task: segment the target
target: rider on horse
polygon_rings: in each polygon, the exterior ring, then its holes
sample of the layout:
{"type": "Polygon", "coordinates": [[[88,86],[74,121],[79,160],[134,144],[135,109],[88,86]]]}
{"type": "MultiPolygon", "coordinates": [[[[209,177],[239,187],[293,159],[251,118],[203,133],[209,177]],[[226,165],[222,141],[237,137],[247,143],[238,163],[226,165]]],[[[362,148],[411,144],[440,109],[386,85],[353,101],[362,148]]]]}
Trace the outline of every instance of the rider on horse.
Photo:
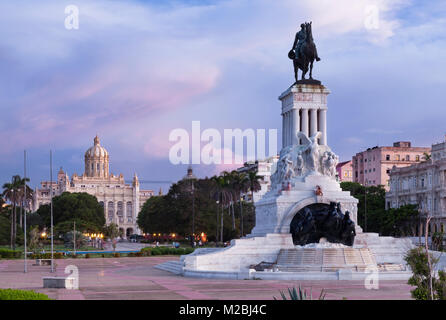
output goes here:
{"type": "MultiPolygon", "coordinates": [[[[307,31],[306,24],[301,24],[301,29],[300,31],[296,33],[295,39],[292,50],[296,51],[295,52],[295,59],[297,59],[301,58],[301,48],[307,38],[307,31]]],[[[320,61],[320,59],[316,50],[316,61],[320,61]]]]}

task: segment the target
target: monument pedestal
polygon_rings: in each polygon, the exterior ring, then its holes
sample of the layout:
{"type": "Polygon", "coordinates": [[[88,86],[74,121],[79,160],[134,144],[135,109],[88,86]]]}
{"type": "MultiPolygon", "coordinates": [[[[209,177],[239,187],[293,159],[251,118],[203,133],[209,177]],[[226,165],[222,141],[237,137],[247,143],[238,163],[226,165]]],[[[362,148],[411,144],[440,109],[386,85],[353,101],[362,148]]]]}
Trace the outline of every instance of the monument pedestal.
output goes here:
{"type": "Polygon", "coordinates": [[[408,279],[412,274],[405,269],[404,255],[412,246],[410,240],[380,237],[376,234],[363,233],[357,222],[357,206],[358,200],[342,189],[336,179],[336,168],[338,158],[327,145],[327,132],[326,121],[328,89],[321,84],[297,83],[285,91],[279,98],[282,103],[283,133],[283,145],[276,171],[271,177],[271,189],[256,204],[256,224],[250,235],[241,239],[232,240],[229,248],[197,249],[194,253],[181,257],[180,262],[162,264],[157,267],[188,276],[218,278],[245,279],[296,279],[326,280],[365,279],[372,271],[380,272],[380,280],[393,279],[408,279]],[[300,233],[304,235],[312,234],[316,240],[326,234],[334,241],[342,243],[314,243],[314,238],[300,237],[300,233]],[[303,238],[306,245],[302,246],[293,244],[293,236],[298,244],[303,238]],[[352,246],[346,246],[354,236],[356,230],[356,235],[352,246]],[[290,230],[295,217],[299,218],[290,230]],[[340,206],[335,209],[334,203],[340,206]]]}

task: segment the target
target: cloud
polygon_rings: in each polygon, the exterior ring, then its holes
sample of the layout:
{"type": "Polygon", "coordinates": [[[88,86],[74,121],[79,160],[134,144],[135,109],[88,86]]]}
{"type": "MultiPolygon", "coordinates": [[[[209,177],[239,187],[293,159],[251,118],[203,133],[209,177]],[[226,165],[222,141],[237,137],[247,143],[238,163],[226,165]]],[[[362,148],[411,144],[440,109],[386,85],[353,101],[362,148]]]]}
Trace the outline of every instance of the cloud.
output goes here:
{"type": "MultiPolygon", "coordinates": [[[[168,133],[175,127],[189,128],[192,120],[205,121],[215,128],[280,126],[280,104],[276,98],[292,81],[291,62],[286,58],[299,24],[303,21],[313,20],[313,31],[322,61],[316,64],[314,75],[332,90],[329,100],[329,142],[335,151],[347,158],[357,149],[353,144],[375,144],[376,140],[390,144],[396,135],[408,140],[422,127],[431,129],[420,133],[420,141],[427,141],[436,135],[443,136],[441,119],[445,116],[441,94],[445,84],[443,72],[445,65],[442,53],[445,49],[445,4],[398,0],[357,1],[343,0],[297,1],[243,0],[192,2],[171,1],[161,4],[137,1],[76,0],[80,10],[80,29],[69,31],[63,27],[65,2],[42,0],[38,5],[22,0],[0,2],[0,21],[9,28],[0,28],[0,96],[0,135],[9,138],[0,140],[0,150],[3,159],[8,159],[25,148],[46,149],[50,147],[78,152],[89,146],[94,135],[98,132],[117,163],[137,163],[147,176],[157,171],[158,160],[167,159],[168,133]],[[379,8],[379,30],[365,29],[366,6],[375,5],[379,8]]],[[[168,176],[173,171],[166,167],[162,169],[168,176]]]]}

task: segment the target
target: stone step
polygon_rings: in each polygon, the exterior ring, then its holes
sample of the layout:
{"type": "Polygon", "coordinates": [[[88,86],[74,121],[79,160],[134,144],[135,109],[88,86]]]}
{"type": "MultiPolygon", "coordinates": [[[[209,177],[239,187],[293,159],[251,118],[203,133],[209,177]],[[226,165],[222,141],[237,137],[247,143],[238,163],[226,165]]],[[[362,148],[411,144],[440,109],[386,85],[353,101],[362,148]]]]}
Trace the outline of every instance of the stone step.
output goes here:
{"type": "Polygon", "coordinates": [[[169,261],[155,266],[156,269],[167,271],[176,274],[182,274],[183,272],[183,263],[180,261],[169,261]]]}

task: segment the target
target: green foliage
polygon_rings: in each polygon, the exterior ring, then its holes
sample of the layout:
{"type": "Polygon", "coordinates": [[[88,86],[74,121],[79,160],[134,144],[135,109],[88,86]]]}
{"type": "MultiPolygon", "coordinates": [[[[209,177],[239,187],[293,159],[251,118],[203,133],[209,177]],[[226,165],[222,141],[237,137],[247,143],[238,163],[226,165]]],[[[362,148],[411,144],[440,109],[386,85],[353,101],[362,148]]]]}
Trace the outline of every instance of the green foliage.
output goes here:
{"type": "MultiPolygon", "coordinates": [[[[56,230],[62,233],[73,230],[73,222],[76,221],[76,229],[89,232],[96,232],[102,229],[105,224],[104,210],[95,197],[86,193],[73,193],[65,192],[58,196],[53,197],[53,222],[56,230]]],[[[43,205],[35,212],[42,218],[43,222],[47,227],[50,226],[51,215],[50,214],[50,205],[43,205]]]]}
{"type": "MultiPolygon", "coordinates": [[[[151,197],[145,202],[137,219],[138,226],[146,233],[163,233],[168,234],[173,232],[185,236],[190,235],[192,230],[192,196],[194,197],[195,211],[195,230],[197,233],[202,232],[206,233],[209,241],[214,241],[217,234],[217,230],[220,231],[221,203],[217,206],[215,194],[216,194],[216,185],[214,180],[209,178],[199,179],[194,181],[194,194],[191,193],[191,182],[187,180],[182,180],[172,185],[167,195],[151,197]]],[[[240,236],[240,222],[241,212],[243,212],[244,230],[244,234],[249,233],[255,224],[254,208],[251,203],[242,202],[242,209],[239,204],[234,204],[235,227],[233,229],[232,216],[226,203],[224,208],[223,219],[224,219],[223,228],[224,240],[226,241],[240,236]]]]}
{"type": "MultiPolygon", "coordinates": [[[[300,284],[297,290],[294,286],[292,289],[288,287],[289,300],[313,300],[312,292],[311,291],[309,295],[306,290],[301,288],[300,284]]],[[[325,300],[326,295],[323,289],[321,292],[318,300],[325,300]]],[[[288,300],[284,292],[280,290],[280,294],[283,300],[288,300]]],[[[277,300],[275,297],[273,299],[277,300]]]]}
{"type": "Polygon", "coordinates": [[[441,251],[445,250],[444,249],[443,242],[445,236],[444,232],[434,232],[432,235],[432,250],[441,251]]]}
{"type": "MultiPolygon", "coordinates": [[[[410,267],[413,273],[412,277],[408,280],[408,284],[416,287],[411,293],[412,297],[418,300],[430,300],[429,281],[429,273],[428,258],[425,249],[419,247],[411,250],[406,255],[405,260],[410,267]]],[[[446,300],[446,273],[442,271],[438,271],[438,278],[433,276],[432,280],[434,295],[434,299],[442,300],[446,300]]],[[[439,261],[430,254],[430,259],[433,267],[439,261]]]]}
{"type": "Polygon", "coordinates": [[[74,242],[75,239],[76,241],[76,248],[80,248],[86,244],[87,240],[86,238],[81,232],[77,231],[76,231],[74,240],[74,232],[72,231],[65,233],[64,238],[64,245],[69,248],[73,248],[74,242]]]}
{"type": "Polygon", "coordinates": [[[21,258],[22,256],[22,251],[8,249],[0,248],[0,258],[4,259],[8,259],[21,258]]]}
{"type": "MultiPolygon", "coordinates": [[[[10,230],[11,232],[10,222],[8,218],[7,219],[6,214],[0,214],[0,245],[4,245],[9,244],[10,240],[10,230]]],[[[6,210],[3,211],[6,212],[6,210]]]]}
{"type": "Polygon", "coordinates": [[[146,247],[141,249],[139,253],[144,256],[157,255],[184,255],[192,253],[195,249],[193,248],[182,248],[162,247],[156,247],[152,248],[150,247],[146,247]]]}
{"type": "Polygon", "coordinates": [[[40,293],[35,292],[31,290],[26,290],[6,289],[0,289],[0,300],[51,300],[47,295],[40,293]]]}
{"type": "Polygon", "coordinates": [[[396,209],[385,210],[385,190],[383,186],[374,186],[366,187],[354,182],[341,182],[341,188],[345,191],[349,191],[353,197],[359,200],[358,207],[358,224],[369,232],[376,232],[385,236],[406,236],[415,235],[419,217],[419,213],[416,205],[406,205],[396,209]]]}
{"type": "MultiPolygon", "coordinates": [[[[35,253],[30,256],[31,259],[51,259],[51,252],[48,252],[44,253],[35,253]]],[[[54,259],[62,259],[64,256],[62,252],[54,252],[53,255],[54,259]]]]}

